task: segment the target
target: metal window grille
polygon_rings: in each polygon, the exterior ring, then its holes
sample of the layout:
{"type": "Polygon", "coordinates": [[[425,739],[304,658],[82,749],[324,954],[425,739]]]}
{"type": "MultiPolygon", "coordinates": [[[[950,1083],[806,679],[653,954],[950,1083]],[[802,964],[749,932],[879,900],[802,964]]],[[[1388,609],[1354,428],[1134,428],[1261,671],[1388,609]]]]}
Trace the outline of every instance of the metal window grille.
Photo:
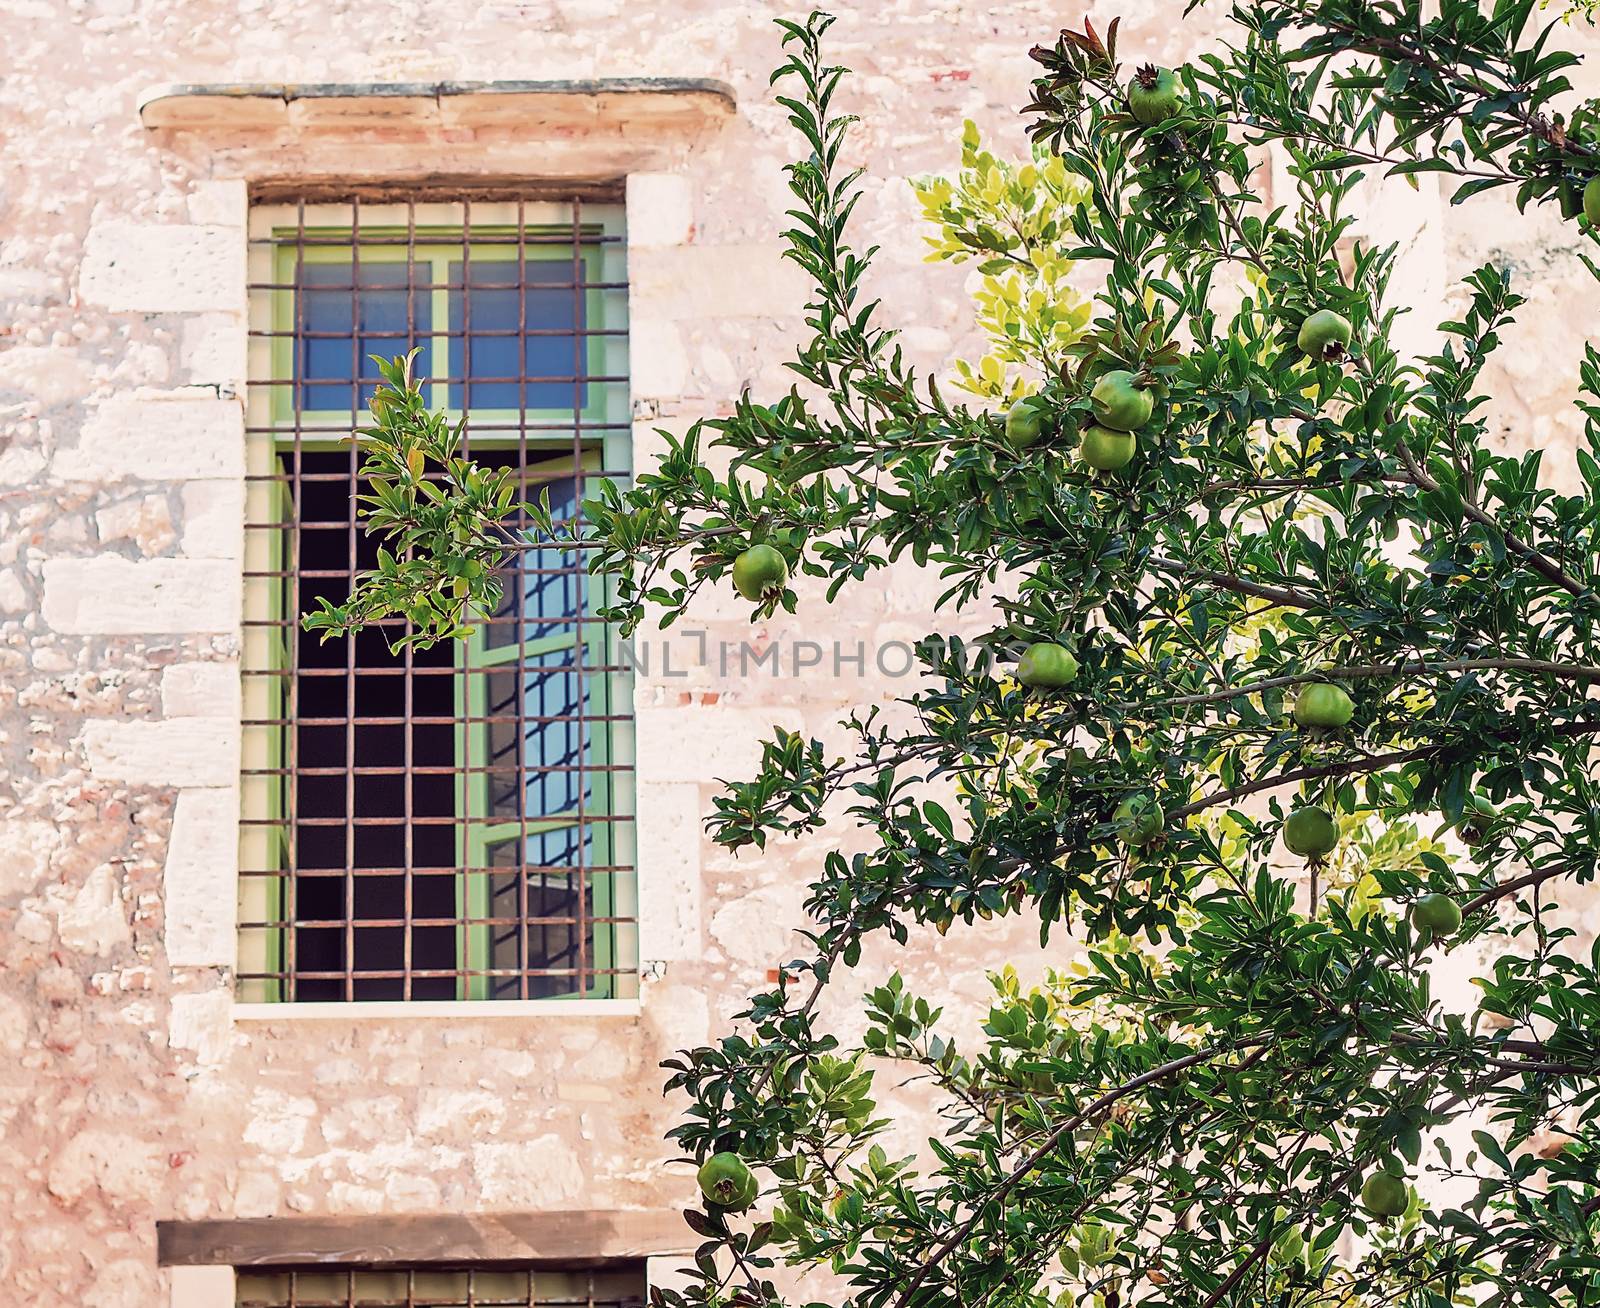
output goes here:
{"type": "Polygon", "coordinates": [[[629,678],[610,632],[593,614],[602,597],[576,552],[533,548],[513,558],[501,578],[506,598],[465,643],[392,653],[394,626],[324,643],[297,623],[320,595],[337,602],[377,556],[355,513],[360,455],[352,439],[379,376],[370,357],[414,350],[430,405],[467,420],[467,451],[480,461],[514,469],[527,500],[546,493],[559,516],[575,514],[598,478],[628,475],[626,291],[620,206],[603,194],[353,192],[340,196],[260,197],[252,210],[246,543],[245,698],[239,985],[241,999],[263,1001],[476,1000],[632,996],[637,983],[629,678]]]}
{"type": "Polygon", "coordinates": [[[540,1269],[466,1266],[457,1268],[436,1267],[381,1270],[356,1267],[314,1267],[264,1271],[240,1271],[236,1278],[235,1308],[642,1308],[642,1276],[636,1272],[559,1272],[540,1269]]]}

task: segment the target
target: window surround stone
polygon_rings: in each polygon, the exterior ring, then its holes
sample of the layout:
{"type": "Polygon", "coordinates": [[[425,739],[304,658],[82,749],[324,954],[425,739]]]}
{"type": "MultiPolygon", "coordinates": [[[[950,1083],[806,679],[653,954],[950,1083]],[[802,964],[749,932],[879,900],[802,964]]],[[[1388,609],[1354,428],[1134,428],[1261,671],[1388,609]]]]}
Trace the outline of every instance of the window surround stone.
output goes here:
{"type": "MultiPolygon", "coordinates": [[[[250,199],[276,186],[361,185],[624,183],[629,263],[630,380],[636,451],[653,449],[652,428],[658,414],[677,410],[689,385],[683,337],[659,295],[636,296],[631,287],[660,283],[658,264],[672,265],[694,241],[694,206],[686,160],[737,112],[732,88],[707,79],[604,79],[572,82],[414,83],[287,85],[173,85],[150,90],[139,101],[139,119],[161,152],[185,161],[194,180],[184,224],[153,224],[115,233],[156,256],[125,259],[103,277],[130,310],[203,316],[205,329],[181,334],[190,384],[180,395],[210,395],[236,408],[247,384],[247,315],[242,305],[250,199]],[[193,241],[223,247],[212,296],[188,287],[184,303],[165,306],[159,299],[193,241]]],[[[700,841],[683,839],[695,829],[694,796],[676,767],[669,775],[636,775],[636,814],[674,813],[678,821],[637,825],[641,976],[659,979],[669,962],[702,957],[700,841]]],[[[512,1018],[637,1019],[641,1001],[271,1005],[228,1003],[225,1027],[239,1022],[512,1018]]],[[[208,788],[187,796],[189,810],[229,829],[188,829],[189,844],[238,839],[238,805],[207,804],[218,784],[209,777],[178,785],[183,807],[186,783],[208,788]]],[[[181,973],[208,963],[232,1000],[232,978],[224,952],[212,947],[168,960],[181,973]]],[[[185,904],[204,894],[193,864],[173,861],[167,890],[185,904]]],[[[227,906],[231,931],[237,869],[218,859],[211,893],[227,906]]],[[[243,484],[232,472],[239,415],[229,412],[227,469],[205,469],[212,486],[243,484]]],[[[238,772],[237,712],[232,731],[219,734],[217,766],[238,772]]]]}

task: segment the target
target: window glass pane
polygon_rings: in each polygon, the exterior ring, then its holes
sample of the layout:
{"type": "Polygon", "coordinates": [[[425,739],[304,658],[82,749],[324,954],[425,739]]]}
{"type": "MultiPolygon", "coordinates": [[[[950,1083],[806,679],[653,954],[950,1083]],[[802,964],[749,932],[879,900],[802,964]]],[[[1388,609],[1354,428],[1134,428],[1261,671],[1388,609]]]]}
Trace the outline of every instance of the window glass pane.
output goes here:
{"type": "MultiPolygon", "coordinates": [[[[501,604],[487,630],[490,648],[516,644],[523,640],[535,641],[558,632],[563,624],[574,623],[583,610],[587,576],[582,558],[575,551],[545,547],[522,552],[501,578],[505,590],[501,604]]],[[[554,520],[559,523],[572,519],[578,512],[579,486],[570,474],[540,477],[538,464],[530,465],[518,492],[522,498],[534,502],[546,495],[554,520]]],[[[525,527],[525,520],[517,520],[514,526],[525,527]]]]}
{"type": "Polygon", "coordinates": [[[371,355],[389,358],[403,354],[420,343],[423,347],[415,368],[418,376],[431,376],[431,306],[427,265],[352,259],[348,262],[321,263],[301,262],[298,275],[300,290],[296,372],[300,408],[310,411],[354,411],[365,407],[376,386],[362,385],[358,399],[352,382],[357,378],[376,384],[380,377],[371,355]]]}
{"type": "MultiPolygon", "coordinates": [[[[517,998],[521,996],[521,979],[526,967],[526,919],[531,913],[533,905],[525,896],[526,879],[517,852],[517,843],[507,841],[491,847],[487,865],[500,870],[488,876],[490,929],[489,966],[496,975],[491,977],[489,990],[493,998],[517,998]]],[[[529,997],[542,997],[530,990],[529,997]]]]}
{"type": "Polygon", "coordinates": [[[584,290],[574,282],[582,279],[582,265],[572,260],[474,260],[450,264],[450,406],[455,409],[536,410],[543,409],[582,410],[587,403],[585,339],[575,335],[585,326],[584,290]]]}
{"type": "Polygon", "coordinates": [[[554,818],[578,813],[580,789],[579,768],[589,725],[580,720],[581,701],[586,700],[585,679],[576,668],[577,650],[571,643],[543,654],[528,656],[524,686],[526,758],[529,770],[526,786],[529,819],[554,818]]]}
{"type": "Polygon", "coordinates": [[[518,780],[522,767],[519,751],[520,730],[517,686],[521,676],[519,669],[513,665],[498,667],[487,673],[466,673],[484,676],[487,689],[486,760],[470,760],[472,766],[488,765],[487,788],[490,816],[500,820],[519,820],[522,814],[517,801],[518,780]]]}

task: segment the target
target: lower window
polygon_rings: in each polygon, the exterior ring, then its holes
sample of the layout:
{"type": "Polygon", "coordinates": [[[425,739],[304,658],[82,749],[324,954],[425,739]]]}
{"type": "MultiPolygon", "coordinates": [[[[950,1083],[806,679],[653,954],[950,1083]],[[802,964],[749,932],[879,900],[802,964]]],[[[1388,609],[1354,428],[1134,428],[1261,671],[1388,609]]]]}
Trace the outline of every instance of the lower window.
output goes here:
{"type": "Polygon", "coordinates": [[[236,1308],[641,1308],[643,1301],[643,1275],[637,1272],[571,1272],[545,1269],[492,1267],[371,1269],[318,1267],[261,1272],[241,1270],[237,1276],[236,1308]]]}

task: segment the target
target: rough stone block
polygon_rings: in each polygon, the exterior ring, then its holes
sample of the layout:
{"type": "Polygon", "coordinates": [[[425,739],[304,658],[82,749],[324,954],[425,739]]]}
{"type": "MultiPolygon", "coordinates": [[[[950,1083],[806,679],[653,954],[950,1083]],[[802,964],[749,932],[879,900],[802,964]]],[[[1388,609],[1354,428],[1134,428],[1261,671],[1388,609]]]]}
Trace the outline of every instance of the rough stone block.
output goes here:
{"type": "Polygon", "coordinates": [[[234,1303],[236,1298],[235,1273],[233,1267],[211,1266],[184,1266],[169,1269],[169,1293],[168,1308],[213,1308],[234,1303]]]}
{"type": "Polygon", "coordinates": [[[548,1134],[530,1140],[500,1143],[477,1143],[472,1148],[473,1165],[484,1204],[536,1210],[559,1208],[582,1191],[585,1182],[584,1171],[571,1145],[558,1135],[548,1134]]]}
{"type": "Polygon", "coordinates": [[[165,481],[244,476],[243,413],[237,399],[181,392],[149,392],[115,396],[100,403],[83,424],[77,446],[61,451],[54,460],[53,471],[64,480],[115,480],[128,477],[165,481]]]}
{"type": "Polygon", "coordinates": [[[156,722],[95,720],[87,724],[80,738],[94,777],[150,786],[203,787],[231,787],[236,781],[240,765],[240,728],[238,722],[211,718],[174,718],[156,722]]]}
{"type": "Polygon", "coordinates": [[[43,410],[77,399],[90,388],[93,367],[74,348],[49,346],[16,346],[0,353],[0,391],[14,391],[31,396],[43,410]]]}
{"type": "Polygon", "coordinates": [[[52,859],[64,847],[66,834],[56,823],[38,819],[12,819],[0,822],[0,850],[4,850],[4,858],[0,858],[0,899],[33,892],[49,872],[52,859]]]}
{"type": "Polygon", "coordinates": [[[78,953],[104,956],[128,941],[130,934],[127,912],[115,869],[109,865],[103,865],[93,870],[78,891],[69,898],[63,895],[59,899],[57,930],[63,946],[78,953]]]}
{"type": "Polygon", "coordinates": [[[657,320],[642,320],[635,317],[630,326],[630,382],[635,398],[658,400],[681,397],[688,389],[689,365],[681,334],[673,323],[657,320]]]}
{"type": "Polygon", "coordinates": [[[180,337],[179,361],[184,381],[191,385],[215,386],[234,393],[242,392],[247,378],[248,338],[245,318],[242,314],[218,312],[188,316],[183,321],[180,337]]]}
{"type": "Polygon", "coordinates": [[[157,225],[120,221],[102,221],[92,226],[86,239],[79,279],[79,296],[85,304],[120,312],[179,313],[242,309],[245,296],[246,244],[242,230],[229,226],[157,225]]]}
{"type": "Polygon", "coordinates": [[[641,783],[637,789],[637,822],[640,957],[647,962],[693,960],[703,957],[701,857],[701,788],[696,783],[641,783]]]}
{"type": "Polygon", "coordinates": [[[245,507],[245,487],[241,481],[208,481],[186,481],[181,492],[183,515],[181,544],[184,554],[196,558],[240,560],[243,553],[243,526],[245,507]]]}
{"type": "Polygon", "coordinates": [[[0,571],[0,614],[13,615],[27,612],[32,606],[32,600],[21,576],[14,570],[0,571]]]}
{"type": "Polygon", "coordinates": [[[687,176],[665,173],[635,173],[628,176],[626,186],[626,207],[629,250],[651,249],[686,244],[690,238],[693,225],[693,188],[687,176]]]}
{"type": "Polygon", "coordinates": [[[749,779],[759,764],[763,742],[772,736],[774,724],[796,732],[805,726],[802,712],[789,708],[732,708],[696,705],[672,708],[641,707],[636,710],[637,773],[642,789],[645,782],[714,782],[720,779],[749,779]]]}
{"type": "Polygon", "coordinates": [[[634,319],[692,320],[698,323],[744,317],[768,319],[799,318],[811,290],[804,274],[795,264],[782,258],[780,246],[767,243],[743,245],[682,245],[642,251],[629,258],[630,312],[634,319]]]}
{"type": "Polygon", "coordinates": [[[163,670],[161,684],[163,711],[169,717],[217,717],[237,721],[240,717],[241,684],[239,667],[231,662],[178,663],[163,670]]]}
{"type": "Polygon", "coordinates": [[[238,874],[239,800],[234,788],[185,789],[178,797],[164,871],[165,943],[169,963],[175,967],[233,967],[237,954],[237,930],[235,910],[238,874]]]}
{"type": "Polygon", "coordinates": [[[225,989],[173,995],[169,1020],[169,1044],[172,1048],[191,1051],[201,1066],[215,1066],[225,1061],[231,1041],[232,996],[225,989]]]}
{"type": "Polygon", "coordinates": [[[193,181],[187,203],[188,215],[193,223],[203,226],[244,226],[248,216],[248,184],[242,177],[213,180],[205,179],[193,181]]]}
{"type": "Polygon", "coordinates": [[[249,1108],[250,1120],[243,1134],[244,1143],[258,1147],[265,1155],[279,1159],[299,1153],[305,1147],[312,1122],[318,1115],[320,1107],[314,1099],[269,1088],[258,1088],[251,1098],[249,1108]]]}
{"type": "Polygon", "coordinates": [[[784,885],[764,888],[725,903],[710,921],[710,934],[730,958],[747,963],[772,967],[804,953],[806,945],[794,928],[805,922],[803,904],[807,888],[801,879],[784,885]]]}
{"type": "Polygon", "coordinates": [[[225,561],[158,559],[135,562],[114,556],[48,559],[44,564],[45,590],[42,611],[46,626],[65,634],[142,634],[238,631],[240,620],[242,580],[237,569],[225,561]]]}
{"type": "Polygon", "coordinates": [[[176,540],[168,501],[165,495],[154,493],[122,500],[96,512],[96,524],[101,543],[131,542],[145,555],[162,555],[176,540]]]}
{"type": "Polygon", "coordinates": [[[415,1125],[417,1134],[424,1137],[465,1137],[496,1134],[504,1125],[507,1114],[506,1100],[501,1094],[481,1089],[458,1090],[425,1088],[419,1096],[415,1125]]]}
{"type": "MultiPolygon", "coordinates": [[[[675,1050],[702,1046],[712,1037],[710,1003],[705,986],[699,983],[679,985],[669,982],[650,985],[645,991],[643,1011],[649,1023],[655,1047],[675,1050]]],[[[719,1002],[719,1018],[725,1015],[719,1002]]]]}
{"type": "Polygon", "coordinates": [[[64,1203],[73,1203],[95,1188],[112,1201],[144,1202],[150,1194],[158,1192],[167,1167],[165,1153],[158,1145],[133,1137],[126,1122],[113,1126],[89,1127],[78,1133],[50,1159],[47,1185],[51,1194],[64,1203]]]}
{"type": "MultiPolygon", "coordinates": [[[[28,1006],[19,998],[0,992],[0,1053],[14,1057],[24,1049],[32,1035],[33,1018],[28,1006]]],[[[5,1132],[0,1127],[0,1138],[5,1132]]]]}
{"type": "Polygon", "coordinates": [[[143,1308],[153,1302],[158,1292],[158,1272],[145,1259],[122,1257],[113,1259],[96,1269],[83,1299],[97,1308],[143,1308]]]}

